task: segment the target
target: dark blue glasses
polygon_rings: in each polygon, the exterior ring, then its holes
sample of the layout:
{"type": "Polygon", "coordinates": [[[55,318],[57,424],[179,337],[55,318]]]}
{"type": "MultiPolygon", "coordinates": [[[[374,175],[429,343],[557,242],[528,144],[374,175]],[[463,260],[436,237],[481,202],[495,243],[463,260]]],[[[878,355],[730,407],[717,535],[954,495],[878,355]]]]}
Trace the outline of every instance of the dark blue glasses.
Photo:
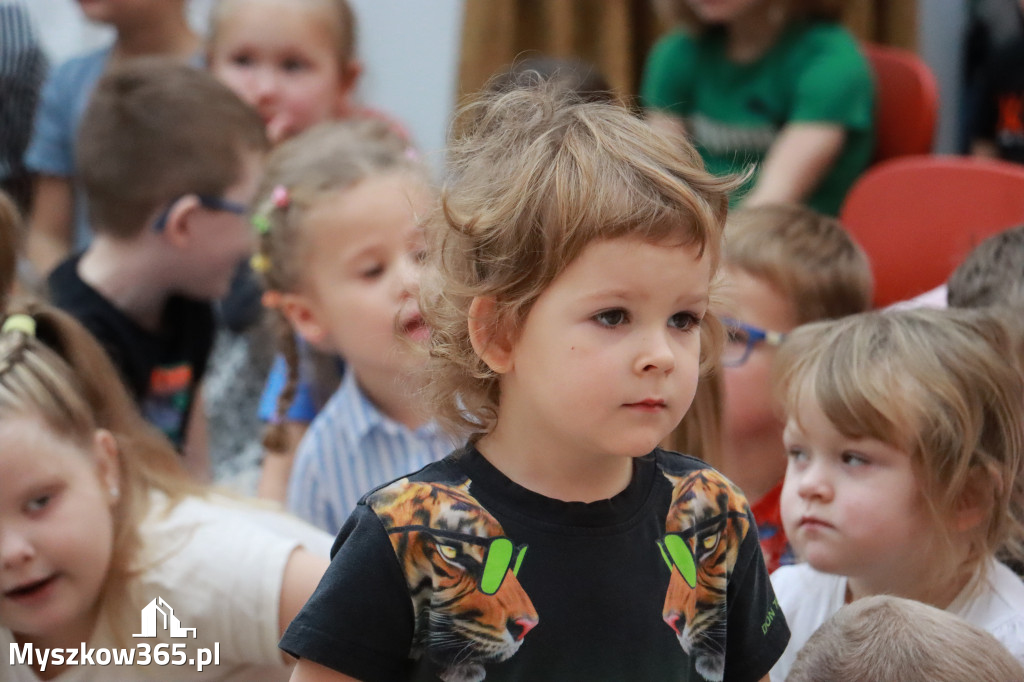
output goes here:
{"type": "MultiPolygon", "coordinates": [[[[201,206],[206,209],[217,211],[225,211],[240,216],[244,216],[248,211],[248,207],[244,204],[219,197],[197,194],[196,196],[201,206]]],[[[161,231],[166,227],[166,223],[172,206],[179,199],[175,199],[168,203],[167,205],[154,222],[154,230],[161,231]]]]}
{"type": "Polygon", "coordinates": [[[762,343],[775,347],[779,346],[785,338],[785,333],[763,329],[723,316],[722,321],[727,331],[727,340],[722,353],[721,362],[724,367],[739,367],[745,363],[756,346],[762,343]]]}

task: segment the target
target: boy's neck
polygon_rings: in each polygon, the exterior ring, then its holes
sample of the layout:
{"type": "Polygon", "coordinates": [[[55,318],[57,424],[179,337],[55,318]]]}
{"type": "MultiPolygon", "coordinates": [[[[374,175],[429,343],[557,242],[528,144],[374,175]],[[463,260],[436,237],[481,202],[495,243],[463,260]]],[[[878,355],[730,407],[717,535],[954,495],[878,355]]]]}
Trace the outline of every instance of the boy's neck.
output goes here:
{"type": "Polygon", "coordinates": [[[729,59],[737,63],[751,63],[765,55],[778,39],[785,25],[786,20],[784,11],[773,2],[762,2],[744,15],[738,18],[726,28],[727,39],[726,52],[729,59]]]}
{"type": "Polygon", "coordinates": [[[78,263],[78,276],[87,284],[98,292],[114,306],[144,329],[153,332],[159,331],[166,302],[173,292],[168,282],[167,269],[174,266],[168,264],[166,250],[159,249],[157,244],[151,243],[156,239],[156,235],[144,233],[132,239],[122,240],[98,233],[78,263]]]}
{"type": "Polygon", "coordinates": [[[787,464],[781,428],[777,431],[768,432],[739,441],[731,440],[727,434],[723,441],[721,461],[716,464],[721,472],[741,489],[752,504],[757,502],[783,480],[787,464]]]}
{"type": "Polygon", "coordinates": [[[113,61],[119,61],[139,56],[159,54],[188,60],[198,53],[202,44],[200,37],[192,31],[182,11],[147,22],[127,27],[119,27],[117,37],[112,54],[113,61]]]}
{"type": "Polygon", "coordinates": [[[476,442],[477,449],[490,463],[507,477],[522,487],[549,498],[567,502],[594,502],[612,498],[627,488],[633,476],[633,461],[631,457],[610,455],[602,457],[592,454],[575,457],[568,455],[568,448],[556,448],[563,452],[554,452],[550,443],[531,442],[531,434],[518,433],[512,439],[502,430],[500,421],[494,430],[476,442]]]}

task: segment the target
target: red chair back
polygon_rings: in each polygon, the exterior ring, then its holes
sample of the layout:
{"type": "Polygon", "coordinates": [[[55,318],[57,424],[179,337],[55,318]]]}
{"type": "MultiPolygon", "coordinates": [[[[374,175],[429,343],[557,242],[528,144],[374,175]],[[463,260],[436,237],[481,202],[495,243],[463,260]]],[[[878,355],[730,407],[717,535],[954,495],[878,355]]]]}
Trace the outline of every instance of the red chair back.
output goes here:
{"type": "Polygon", "coordinates": [[[862,47],[875,75],[876,87],[876,144],[873,161],[878,162],[899,156],[931,153],[939,109],[939,95],[935,77],[928,65],[916,54],[908,50],[864,42],[862,47]]]}
{"type": "Polygon", "coordinates": [[[918,295],[943,283],[973,247],[988,236],[1024,222],[1024,166],[1002,161],[966,157],[923,155],[894,159],[869,168],[850,190],[840,213],[840,220],[866,251],[871,262],[875,281],[875,304],[880,307],[918,295]]]}

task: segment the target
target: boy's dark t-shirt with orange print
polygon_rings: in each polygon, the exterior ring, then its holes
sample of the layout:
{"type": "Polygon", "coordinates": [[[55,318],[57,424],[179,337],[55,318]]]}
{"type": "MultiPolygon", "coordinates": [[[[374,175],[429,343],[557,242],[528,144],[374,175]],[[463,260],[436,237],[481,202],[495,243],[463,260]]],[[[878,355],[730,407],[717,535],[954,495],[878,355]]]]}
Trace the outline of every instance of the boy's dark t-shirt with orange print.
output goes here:
{"type": "Polygon", "coordinates": [[[180,452],[183,446],[192,410],[214,341],[214,318],[212,304],[179,296],[171,296],[166,303],[160,333],[153,333],[142,328],[100,293],[83,281],[78,274],[79,254],[64,261],[49,276],[48,285],[53,303],[74,317],[93,334],[107,352],[139,406],[144,417],[162,431],[180,452]]]}
{"type": "Polygon", "coordinates": [[[319,587],[285,633],[280,646],[286,651],[367,682],[390,680],[687,680],[695,682],[761,680],[788,644],[789,631],[774,596],[763,561],[752,516],[743,495],[721,475],[696,459],[659,450],[635,461],[632,483],[614,498],[593,503],[563,502],[528,491],[501,474],[471,445],[407,477],[376,489],[362,500],[338,536],[331,564],[319,587]]]}

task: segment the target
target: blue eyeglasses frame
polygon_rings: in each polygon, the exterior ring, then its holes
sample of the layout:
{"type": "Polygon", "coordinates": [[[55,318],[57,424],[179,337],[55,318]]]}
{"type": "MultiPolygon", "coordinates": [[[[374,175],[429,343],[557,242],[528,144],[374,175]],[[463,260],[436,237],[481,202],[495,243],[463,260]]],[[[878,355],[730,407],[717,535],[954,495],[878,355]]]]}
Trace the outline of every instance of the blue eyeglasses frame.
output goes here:
{"type": "Polygon", "coordinates": [[[781,332],[763,329],[729,317],[722,317],[721,319],[726,328],[728,335],[727,343],[738,343],[736,332],[739,331],[747,334],[742,355],[737,358],[727,360],[723,353],[722,362],[723,367],[738,367],[745,364],[754,348],[761,342],[773,347],[779,346],[786,339],[786,334],[781,332]]]}
{"type": "MultiPolygon", "coordinates": [[[[241,203],[224,198],[200,194],[195,194],[201,206],[206,209],[211,210],[228,212],[242,217],[248,213],[249,207],[241,203]]],[[[167,205],[154,222],[153,226],[156,231],[162,231],[166,226],[170,211],[175,202],[182,197],[178,197],[167,204],[167,205]]]]}

